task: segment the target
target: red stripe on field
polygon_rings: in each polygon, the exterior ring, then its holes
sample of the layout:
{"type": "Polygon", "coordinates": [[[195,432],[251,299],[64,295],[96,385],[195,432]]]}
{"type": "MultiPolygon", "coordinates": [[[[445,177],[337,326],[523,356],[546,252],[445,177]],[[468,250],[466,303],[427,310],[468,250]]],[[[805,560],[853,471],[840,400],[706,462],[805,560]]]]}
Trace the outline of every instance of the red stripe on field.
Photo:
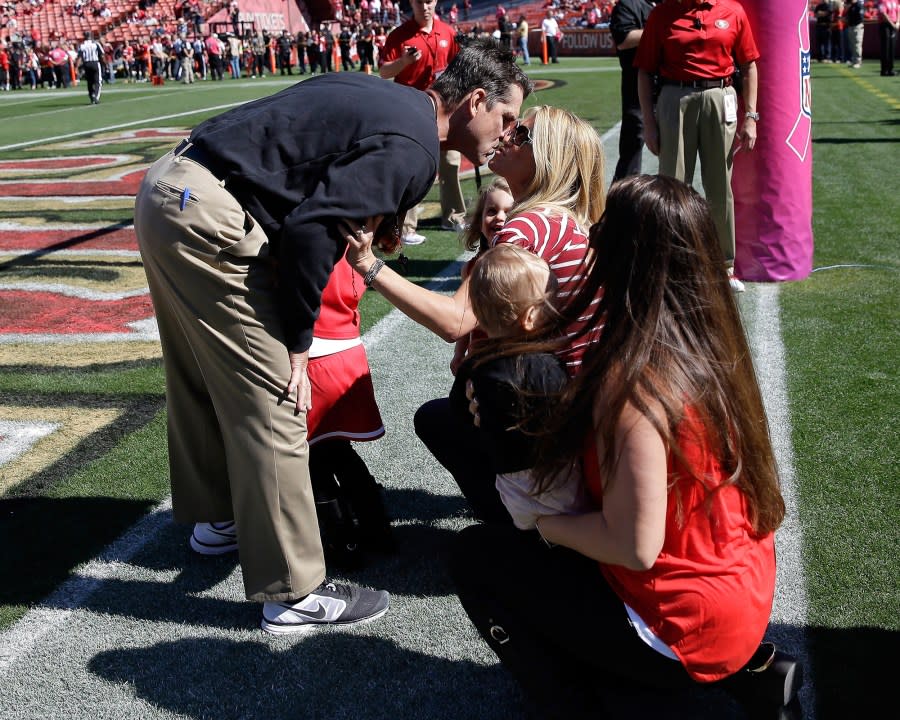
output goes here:
{"type": "Polygon", "coordinates": [[[90,300],[69,297],[51,292],[33,292],[9,290],[0,292],[0,334],[70,334],[120,332],[132,332],[127,323],[147,319],[153,316],[152,302],[148,295],[112,300],[90,300]]]}
{"type": "Polygon", "coordinates": [[[64,246],[68,249],[89,250],[137,250],[136,236],[133,228],[118,228],[112,229],[70,230],[0,230],[0,250],[32,251],[41,250],[64,246]]]}
{"type": "Polygon", "coordinates": [[[0,195],[32,197],[73,196],[128,195],[135,195],[147,169],[133,171],[116,180],[106,181],[74,180],[35,182],[0,182],[0,195]]]}

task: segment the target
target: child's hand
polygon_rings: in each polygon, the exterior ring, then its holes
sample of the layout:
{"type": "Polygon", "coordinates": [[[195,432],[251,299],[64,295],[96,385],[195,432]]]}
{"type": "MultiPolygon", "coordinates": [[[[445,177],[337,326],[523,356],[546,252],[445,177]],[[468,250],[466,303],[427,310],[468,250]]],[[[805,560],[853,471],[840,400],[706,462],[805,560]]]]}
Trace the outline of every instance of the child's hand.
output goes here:
{"type": "Polygon", "coordinates": [[[459,368],[465,359],[468,350],[469,342],[469,335],[467,334],[456,341],[453,355],[451,359],[450,366],[451,372],[455,377],[459,368]]]}

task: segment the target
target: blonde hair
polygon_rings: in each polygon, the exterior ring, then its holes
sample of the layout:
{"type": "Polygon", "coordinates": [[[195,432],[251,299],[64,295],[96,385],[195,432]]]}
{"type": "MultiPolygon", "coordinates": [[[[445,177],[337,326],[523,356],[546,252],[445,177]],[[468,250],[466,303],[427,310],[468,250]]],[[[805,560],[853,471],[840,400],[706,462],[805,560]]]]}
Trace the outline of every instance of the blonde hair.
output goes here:
{"type": "Polygon", "coordinates": [[[468,292],[473,312],[480,326],[491,336],[517,334],[508,332],[512,328],[517,329],[521,318],[531,308],[540,307],[541,312],[536,329],[540,328],[555,312],[553,303],[557,289],[557,280],[545,260],[517,246],[506,243],[502,243],[483,253],[470,274],[468,292]]]}
{"type": "Polygon", "coordinates": [[[581,228],[586,230],[600,219],[605,206],[605,194],[604,155],[600,138],[596,131],[589,123],[564,109],[544,105],[531,108],[525,113],[525,117],[535,117],[532,132],[532,149],[536,168],[534,177],[512,211],[512,215],[539,208],[543,208],[572,216],[581,228]]]}
{"type": "Polygon", "coordinates": [[[483,219],[488,196],[491,192],[500,191],[512,195],[511,191],[507,182],[504,178],[497,176],[492,182],[481,190],[478,200],[469,217],[468,225],[462,237],[464,245],[467,250],[487,250],[487,241],[482,232],[483,219]]]}

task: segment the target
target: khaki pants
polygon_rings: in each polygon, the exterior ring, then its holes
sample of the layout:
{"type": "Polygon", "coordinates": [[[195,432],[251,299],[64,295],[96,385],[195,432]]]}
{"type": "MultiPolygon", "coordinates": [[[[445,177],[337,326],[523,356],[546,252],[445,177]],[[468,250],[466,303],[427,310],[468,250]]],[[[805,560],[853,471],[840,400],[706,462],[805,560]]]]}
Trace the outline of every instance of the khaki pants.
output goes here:
{"type": "MultiPolygon", "coordinates": [[[[449,150],[440,152],[438,176],[441,210],[441,222],[445,224],[458,223],[463,223],[465,219],[465,204],[459,179],[459,171],[461,163],[461,155],[458,151],[449,150]]],[[[402,229],[403,236],[417,231],[418,216],[422,206],[408,210],[402,229]]]]}
{"type": "Polygon", "coordinates": [[[734,208],[731,181],[733,158],[732,147],[738,123],[724,121],[724,96],[736,94],[734,88],[702,90],[665,85],[661,91],[657,107],[660,143],[659,172],[692,185],[697,156],[699,155],[704,192],[711,209],[722,251],[729,266],[733,265],[735,250],[734,208]]]}
{"type": "Polygon", "coordinates": [[[179,522],[235,520],[246,596],[252,600],[290,600],[307,594],[324,580],[325,568],[309,474],[305,414],[295,415],[293,401],[280,399],[290,373],[276,301],[274,279],[265,233],[211,174],[195,162],[169,153],[150,168],[138,192],[135,208],[135,227],[160,331],[166,376],[170,470],[174,513],[179,522]],[[181,210],[183,188],[190,188],[190,196],[181,210]]]}
{"type": "Polygon", "coordinates": [[[462,223],[465,218],[465,204],[459,179],[459,173],[461,162],[461,154],[457,151],[442,151],[440,156],[438,176],[440,189],[441,219],[443,223],[462,223]]]}

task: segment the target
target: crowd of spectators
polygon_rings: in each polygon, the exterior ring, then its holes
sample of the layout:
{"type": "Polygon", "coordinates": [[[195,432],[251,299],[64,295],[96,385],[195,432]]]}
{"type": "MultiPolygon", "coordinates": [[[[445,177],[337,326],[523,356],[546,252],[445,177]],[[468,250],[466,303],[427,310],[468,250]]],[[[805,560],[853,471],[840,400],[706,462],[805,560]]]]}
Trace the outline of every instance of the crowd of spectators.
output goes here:
{"type": "MultiPolygon", "coordinates": [[[[227,68],[231,77],[257,77],[272,71],[282,74],[328,72],[339,62],[345,68],[376,72],[387,33],[403,20],[398,0],[348,0],[336,12],[336,20],[322,23],[308,32],[271,34],[250,29],[241,24],[238,0],[232,0],[228,9],[232,27],[211,39],[204,17],[205,5],[214,0],[178,0],[163,7],[155,0],[140,0],[123,20],[130,26],[135,39],[104,44],[104,81],[121,80],[146,83],[154,76],[163,80],[183,81],[186,67],[192,66],[197,79],[223,79],[227,68]]],[[[0,74],[7,78],[1,89],[67,87],[71,82],[79,38],[66,37],[56,29],[43,39],[36,29],[21,28],[18,19],[40,12],[46,2],[66,2],[69,15],[80,17],[107,18],[111,12],[107,0],[6,0],[0,3],[0,74]]],[[[440,1],[436,9],[437,16],[457,29],[461,41],[489,32],[515,50],[516,28],[521,25],[521,16],[514,17],[499,3],[492,17],[470,22],[471,0],[440,1]]],[[[534,6],[542,11],[550,11],[561,27],[593,29],[607,27],[616,0],[547,0],[534,6]]],[[[839,28],[844,4],[841,0],[833,0],[830,23],[839,28]]],[[[865,0],[865,17],[869,22],[877,19],[877,1],[865,0]]],[[[810,19],[815,21],[817,8],[821,17],[822,0],[809,0],[810,19]]]]}
{"type": "MultiPolygon", "coordinates": [[[[866,21],[875,22],[878,17],[878,0],[865,0],[864,5],[864,16],[866,21]]],[[[839,15],[844,3],[840,0],[829,1],[828,4],[832,6],[835,14],[835,23],[839,22],[839,15]]],[[[810,20],[815,20],[816,14],[816,7],[820,5],[823,0],[809,0],[809,8],[808,12],[810,20]]]]}

